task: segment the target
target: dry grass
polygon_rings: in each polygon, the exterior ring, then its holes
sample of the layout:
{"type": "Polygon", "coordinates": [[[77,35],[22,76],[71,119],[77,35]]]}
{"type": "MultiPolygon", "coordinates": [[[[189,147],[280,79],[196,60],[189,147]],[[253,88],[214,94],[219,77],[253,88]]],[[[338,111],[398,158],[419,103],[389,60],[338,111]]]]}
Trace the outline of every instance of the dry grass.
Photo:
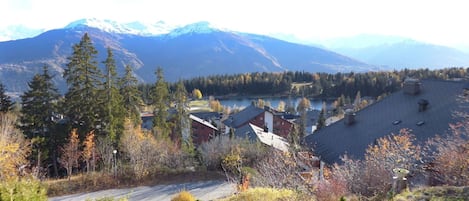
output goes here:
{"type": "Polygon", "coordinates": [[[465,201],[469,200],[469,187],[440,186],[438,187],[430,187],[420,188],[410,191],[404,192],[395,196],[393,200],[398,201],[416,200],[447,201],[465,201]]]}
{"type": "Polygon", "coordinates": [[[299,200],[308,201],[312,201],[314,200],[310,197],[305,195],[299,194],[299,193],[292,190],[286,189],[264,188],[259,188],[252,188],[233,196],[224,199],[218,200],[221,201],[255,201],[259,200],[268,201],[294,201],[299,200]]]}
{"type": "Polygon", "coordinates": [[[192,100],[191,102],[190,100],[189,107],[190,107],[192,112],[210,112],[211,110],[211,108],[209,106],[209,102],[206,100],[192,100]]]}

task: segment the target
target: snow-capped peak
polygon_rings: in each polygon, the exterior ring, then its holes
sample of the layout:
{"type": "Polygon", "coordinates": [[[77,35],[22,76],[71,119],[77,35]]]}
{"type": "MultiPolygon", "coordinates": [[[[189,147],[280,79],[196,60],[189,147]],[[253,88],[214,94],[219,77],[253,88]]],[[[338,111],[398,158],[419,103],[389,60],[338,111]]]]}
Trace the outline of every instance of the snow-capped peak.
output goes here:
{"type": "Polygon", "coordinates": [[[170,32],[169,35],[172,37],[174,37],[186,34],[193,33],[211,33],[211,32],[220,30],[220,29],[215,27],[208,22],[206,21],[200,21],[202,22],[198,22],[186,25],[175,29],[170,32]]]}
{"type": "Polygon", "coordinates": [[[65,28],[74,28],[78,27],[85,26],[96,28],[107,32],[125,34],[143,35],[147,36],[152,35],[158,35],[168,33],[172,30],[173,27],[161,21],[152,24],[148,24],[139,22],[121,23],[115,21],[109,20],[104,20],[93,18],[83,19],[75,21],[66,26],[65,28]]]}

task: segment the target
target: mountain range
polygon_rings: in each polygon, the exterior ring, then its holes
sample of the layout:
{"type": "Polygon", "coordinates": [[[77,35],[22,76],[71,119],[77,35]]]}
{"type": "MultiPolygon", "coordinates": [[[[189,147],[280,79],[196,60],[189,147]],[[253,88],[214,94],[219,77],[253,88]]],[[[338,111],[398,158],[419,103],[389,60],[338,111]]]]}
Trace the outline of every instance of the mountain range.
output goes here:
{"type": "Polygon", "coordinates": [[[469,54],[461,50],[456,48],[422,42],[409,38],[394,36],[372,35],[363,34],[351,37],[339,38],[323,41],[321,44],[326,48],[336,52],[364,62],[373,65],[380,66],[385,69],[421,68],[427,68],[432,69],[448,67],[456,67],[469,66],[469,54]]]}
{"type": "Polygon", "coordinates": [[[66,86],[62,74],[74,44],[78,43],[84,33],[88,33],[99,53],[97,61],[104,61],[107,47],[112,48],[117,64],[118,72],[122,73],[125,65],[132,65],[135,75],[141,82],[150,83],[155,81],[154,71],[158,66],[163,68],[165,79],[172,82],[182,79],[212,75],[257,72],[273,72],[296,71],[336,73],[352,71],[356,72],[399,69],[406,68],[438,68],[460,66],[469,66],[469,55],[454,48],[420,42],[412,39],[394,36],[364,35],[313,42],[298,39],[289,34],[279,34],[270,36],[238,32],[214,26],[207,22],[201,22],[179,26],[166,24],[162,21],[151,23],[132,22],[128,23],[119,23],[110,20],[90,19],[80,19],[62,28],[46,31],[29,29],[19,26],[1,33],[11,36],[26,37],[28,30],[32,37],[0,42],[0,81],[5,84],[8,91],[20,93],[27,90],[27,83],[35,73],[40,73],[43,65],[48,65],[55,76],[54,80],[59,89],[64,93],[66,86]],[[15,34],[18,31],[24,34],[15,34]]]}
{"type": "Polygon", "coordinates": [[[154,71],[158,67],[162,67],[166,80],[170,81],[208,75],[256,72],[269,72],[300,71],[317,72],[362,71],[369,70],[372,66],[328,50],[301,44],[292,43],[266,36],[244,33],[221,29],[214,27],[207,22],[201,22],[179,27],[173,27],[160,23],[149,25],[139,23],[119,24],[112,21],[91,19],[92,20],[81,20],[71,23],[64,28],[47,31],[35,37],[8,41],[0,42],[0,80],[5,84],[8,91],[21,92],[27,90],[27,83],[35,73],[40,73],[43,65],[49,65],[55,75],[54,81],[62,92],[67,88],[62,77],[63,70],[72,51],[72,46],[78,42],[84,33],[88,33],[99,53],[97,57],[97,61],[104,61],[107,47],[112,48],[118,68],[118,72],[123,72],[124,65],[131,65],[137,78],[142,82],[152,83],[155,79],[154,71]]]}

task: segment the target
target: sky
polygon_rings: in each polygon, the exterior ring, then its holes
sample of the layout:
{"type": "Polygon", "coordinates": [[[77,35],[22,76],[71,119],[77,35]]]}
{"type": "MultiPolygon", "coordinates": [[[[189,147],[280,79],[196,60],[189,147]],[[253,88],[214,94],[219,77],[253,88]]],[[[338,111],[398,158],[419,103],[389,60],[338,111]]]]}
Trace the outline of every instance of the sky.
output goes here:
{"type": "Polygon", "coordinates": [[[362,0],[194,0],[46,0],[0,0],[0,30],[5,30],[9,27],[20,25],[36,29],[50,29],[61,28],[73,21],[84,18],[110,19],[120,22],[127,22],[138,21],[152,23],[162,20],[170,24],[184,24],[200,21],[208,21],[215,26],[243,32],[263,34],[290,34],[300,39],[311,40],[317,40],[366,34],[393,35],[407,37],[425,42],[450,46],[469,45],[469,2],[461,0],[362,0]]]}

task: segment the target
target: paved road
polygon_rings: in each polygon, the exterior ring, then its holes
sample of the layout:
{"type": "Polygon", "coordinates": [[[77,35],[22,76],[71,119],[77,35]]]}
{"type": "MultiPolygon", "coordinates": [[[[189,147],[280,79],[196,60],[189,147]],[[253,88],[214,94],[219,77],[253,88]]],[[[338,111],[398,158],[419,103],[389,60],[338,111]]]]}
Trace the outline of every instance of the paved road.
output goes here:
{"type": "Polygon", "coordinates": [[[205,201],[225,197],[231,195],[235,192],[235,185],[222,181],[204,181],[202,182],[196,182],[168,185],[159,185],[150,187],[146,186],[133,188],[104,190],[90,193],[83,193],[50,198],[49,201],[83,201],[88,199],[93,200],[98,198],[109,197],[117,198],[126,197],[131,201],[169,201],[179,192],[184,189],[192,193],[197,199],[205,201]]]}

